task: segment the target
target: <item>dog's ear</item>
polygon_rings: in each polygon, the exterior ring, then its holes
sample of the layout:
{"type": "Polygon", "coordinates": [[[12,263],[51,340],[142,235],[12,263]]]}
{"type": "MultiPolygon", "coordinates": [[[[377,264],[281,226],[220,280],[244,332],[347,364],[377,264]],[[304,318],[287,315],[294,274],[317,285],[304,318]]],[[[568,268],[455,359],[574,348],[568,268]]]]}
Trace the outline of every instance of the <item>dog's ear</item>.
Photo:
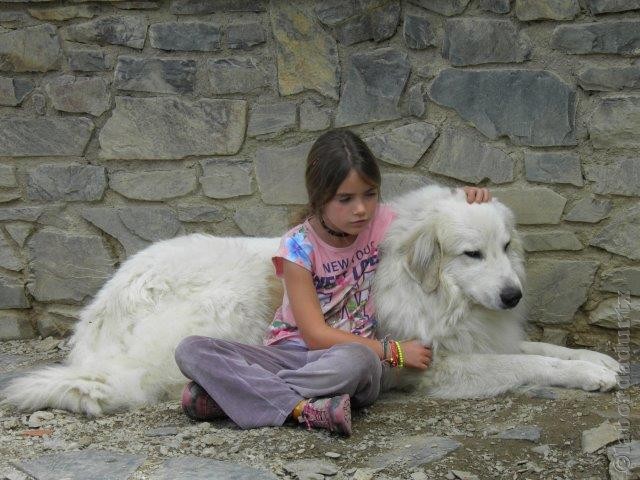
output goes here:
{"type": "Polygon", "coordinates": [[[440,264],[442,256],[441,248],[437,240],[435,229],[431,226],[428,228],[419,228],[403,242],[402,247],[403,258],[405,270],[416,282],[420,283],[426,292],[432,292],[438,287],[440,279],[440,264]]]}

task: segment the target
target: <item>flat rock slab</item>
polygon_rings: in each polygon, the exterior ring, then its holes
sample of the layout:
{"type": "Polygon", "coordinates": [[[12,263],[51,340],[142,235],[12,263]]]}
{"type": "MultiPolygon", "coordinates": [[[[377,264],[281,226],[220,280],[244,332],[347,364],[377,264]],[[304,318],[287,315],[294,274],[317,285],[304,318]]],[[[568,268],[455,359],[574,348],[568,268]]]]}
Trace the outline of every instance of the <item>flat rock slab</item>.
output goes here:
{"type": "Polygon", "coordinates": [[[434,141],[438,134],[437,129],[434,125],[424,122],[420,122],[402,126],[385,133],[371,137],[366,138],[365,141],[376,157],[381,160],[391,164],[407,167],[413,167],[417,163],[434,141]]]}
{"type": "Polygon", "coordinates": [[[624,256],[633,260],[640,260],[640,242],[637,241],[640,236],[640,205],[635,205],[621,212],[611,219],[607,226],[597,233],[590,241],[590,245],[602,248],[612,253],[624,256]]]}
{"type": "Polygon", "coordinates": [[[293,147],[285,148],[270,147],[257,149],[254,159],[256,177],[263,201],[267,204],[303,204],[307,202],[307,195],[303,182],[306,163],[306,158],[313,143],[306,142],[293,147]]]}
{"type": "Polygon", "coordinates": [[[563,25],[556,27],[551,38],[551,47],[565,53],[577,54],[605,53],[632,56],[640,54],[640,20],[621,20],[619,21],[606,21],[581,24],[563,25]]]}
{"type": "Polygon", "coordinates": [[[495,435],[494,434],[494,438],[509,440],[524,440],[532,442],[538,442],[540,438],[541,428],[537,426],[521,426],[505,430],[495,435]]]}
{"type": "Polygon", "coordinates": [[[422,435],[401,438],[396,448],[388,452],[372,457],[369,461],[369,466],[376,468],[385,468],[394,465],[401,465],[408,468],[415,467],[440,459],[463,445],[452,438],[422,435]]]}
{"type": "Polygon", "coordinates": [[[574,222],[597,223],[608,216],[612,209],[612,202],[605,199],[599,199],[592,195],[578,201],[566,215],[565,220],[574,222]]]}
{"type": "Polygon", "coordinates": [[[620,96],[603,98],[594,113],[588,125],[589,135],[594,148],[600,149],[615,148],[640,148],[640,140],[637,134],[640,123],[640,96],[634,96],[620,96]]]}
{"type": "Polygon", "coordinates": [[[574,89],[554,74],[541,70],[503,69],[475,70],[444,69],[435,79],[431,86],[429,93],[432,100],[441,105],[455,109],[460,116],[475,126],[478,130],[491,139],[507,136],[517,145],[546,146],[575,145],[576,141],[574,125],[576,105],[574,89]]]}
{"type": "Polygon", "coordinates": [[[144,463],[145,457],[100,450],[83,450],[85,451],[61,452],[14,464],[15,467],[39,480],[126,480],[144,463]]]}
{"type": "Polygon", "coordinates": [[[146,20],[141,16],[105,16],[92,21],[71,25],[64,32],[65,39],[81,43],[96,43],[100,45],[122,45],[137,49],[142,49],[144,45],[147,28],[146,20]]]}
{"type": "Polygon", "coordinates": [[[113,113],[100,132],[99,139],[101,149],[100,153],[103,158],[118,159],[179,159],[192,155],[230,155],[238,152],[243,142],[246,125],[246,100],[206,99],[191,101],[168,97],[144,98],[116,97],[116,106],[113,113]]]}
{"type": "Polygon", "coordinates": [[[410,0],[411,3],[446,16],[451,16],[460,14],[465,10],[470,1],[471,0],[410,0]]]}
{"type": "Polygon", "coordinates": [[[268,472],[237,464],[192,456],[188,457],[181,457],[165,460],[157,471],[151,474],[148,478],[151,480],[172,480],[176,479],[187,480],[209,480],[214,479],[237,480],[277,480],[278,477],[268,472]]]}
{"type": "Polygon", "coordinates": [[[57,68],[60,62],[62,52],[56,28],[52,25],[46,24],[27,28],[0,32],[0,70],[5,70],[17,72],[27,72],[34,71],[43,72],[57,68]]]}
{"type": "Polygon", "coordinates": [[[81,156],[90,138],[94,125],[90,119],[82,117],[8,117],[0,118],[0,132],[4,132],[0,137],[0,157],[7,156],[19,157],[34,156],[81,156]]]}
{"type": "Polygon", "coordinates": [[[583,431],[581,436],[582,450],[585,453],[592,453],[605,446],[623,438],[624,434],[617,424],[611,423],[607,420],[595,428],[583,431]]]}

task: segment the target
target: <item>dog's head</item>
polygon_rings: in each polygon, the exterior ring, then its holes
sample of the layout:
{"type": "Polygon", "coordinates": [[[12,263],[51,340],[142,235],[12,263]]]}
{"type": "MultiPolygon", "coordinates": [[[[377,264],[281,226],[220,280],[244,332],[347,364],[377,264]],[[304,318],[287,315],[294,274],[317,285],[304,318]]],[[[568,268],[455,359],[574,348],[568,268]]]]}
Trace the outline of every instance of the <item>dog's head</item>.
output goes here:
{"type": "Polygon", "coordinates": [[[464,192],[435,187],[426,187],[400,205],[403,217],[396,224],[403,229],[400,251],[406,273],[427,292],[443,289],[458,297],[460,293],[471,302],[493,310],[510,309],[517,305],[523,294],[524,273],[522,244],[515,227],[514,216],[508,208],[495,199],[483,204],[467,204],[464,192]],[[412,210],[407,217],[407,207],[412,210]],[[415,205],[418,198],[420,205],[415,205]]]}

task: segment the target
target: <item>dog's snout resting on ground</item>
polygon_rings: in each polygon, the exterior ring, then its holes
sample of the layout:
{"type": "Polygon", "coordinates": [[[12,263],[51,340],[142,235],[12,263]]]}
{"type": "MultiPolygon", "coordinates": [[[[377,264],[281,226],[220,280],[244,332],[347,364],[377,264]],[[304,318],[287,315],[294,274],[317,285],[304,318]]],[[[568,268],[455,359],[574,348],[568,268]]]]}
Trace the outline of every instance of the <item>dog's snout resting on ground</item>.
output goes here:
{"type": "MultiPolygon", "coordinates": [[[[373,285],[380,337],[389,334],[394,338],[419,339],[433,348],[433,364],[425,373],[403,374],[404,379],[429,395],[444,398],[487,397],[527,384],[550,385],[589,390],[609,390],[615,386],[619,364],[607,355],[587,350],[576,350],[543,343],[525,341],[523,326],[526,319],[526,306],[521,298],[526,289],[522,248],[511,212],[498,201],[468,205],[462,192],[431,185],[404,195],[392,205],[397,215],[380,247],[378,269],[373,285]]],[[[156,243],[127,260],[83,311],[71,341],[72,350],[65,364],[36,371],[12,382],[5,390],[6,401],[26,411],[51,407],[97,415],[159,401],[169,396],[176,398],[185,381],[174,362],[174,351],[180,340],[193,334],[258,344],[282,297],[281,285],[272,272],[271,256],[278,248],[279,238],[222,238],[196,234],[156,243]]]]}

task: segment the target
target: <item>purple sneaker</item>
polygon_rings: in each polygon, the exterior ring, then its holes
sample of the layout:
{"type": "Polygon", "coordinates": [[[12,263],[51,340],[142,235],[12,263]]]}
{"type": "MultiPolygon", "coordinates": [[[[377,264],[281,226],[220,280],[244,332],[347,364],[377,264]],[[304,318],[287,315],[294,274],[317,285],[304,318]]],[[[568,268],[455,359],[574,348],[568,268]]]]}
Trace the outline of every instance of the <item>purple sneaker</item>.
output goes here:
{"type": "Polygon", "coordinates": [[[308,429],[317,428],[323,428],[333,432],[337,432],[349,437],[352,432],[350,398],[348,394],[328,398],[312,399],[305,404],[301,413],[298,419],[299,423],[305,423],[308,429]]]}
{"type": "Polygon", "coordinates": [[[210,420],[223,418],[227,416],[220,407],[209,395],[202,387],[193,381],[192,381],[185,386],[182,394],[182,398],[181,402],[184,413],[189,417],[195,420],[210,420]]]}

